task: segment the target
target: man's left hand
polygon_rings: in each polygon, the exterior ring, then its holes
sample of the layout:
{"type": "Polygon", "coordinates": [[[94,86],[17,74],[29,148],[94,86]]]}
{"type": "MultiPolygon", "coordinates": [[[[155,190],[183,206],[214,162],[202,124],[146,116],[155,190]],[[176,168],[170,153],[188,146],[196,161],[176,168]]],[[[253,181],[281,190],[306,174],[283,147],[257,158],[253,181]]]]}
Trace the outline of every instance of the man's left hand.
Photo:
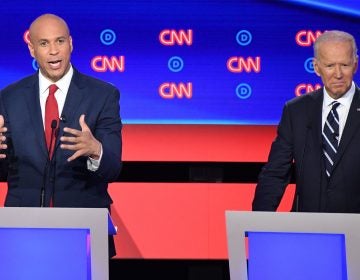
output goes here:
{"type": "Polygon", "coordinates": [[[88,156],[95,160],[99,159],[101,151],[101,144],[93,135],[91,131],[85,121],[85,116],[86,115],[82,114],[79,119],[79,123],[81,128],[81,130],[65,127],[63,131],[72,136],[63,136],[60,138],[61,144],[61,149],[70,150],[76,152],[66,160],[71,161],[81,156],[88,156]]]}

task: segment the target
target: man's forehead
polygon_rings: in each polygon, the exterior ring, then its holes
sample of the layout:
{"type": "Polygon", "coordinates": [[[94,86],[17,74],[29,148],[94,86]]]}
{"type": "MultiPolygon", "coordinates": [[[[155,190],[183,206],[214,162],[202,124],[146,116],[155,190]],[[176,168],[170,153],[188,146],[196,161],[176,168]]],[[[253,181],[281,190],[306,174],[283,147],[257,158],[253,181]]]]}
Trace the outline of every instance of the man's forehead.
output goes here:
{"type": "Polygon", "coordinates": [[[49,42],[61,40],[67,40],[70,36],[66,34],[64,34],[56,35],[52,34],[48,36],[44,35],[42,35],[38,36],[33,34],[31,35],[30,36],[30,40],[34,42],[45,42],[43,41],[49,42]]]}
{"type": "Polygon", "coordinates": [[[30,39],[38,41],[41,40],[55,40],[59,38],[68,38],[69,36],[69,32],[66,25],[62,24],[60,21],[48,22],[48,24],[47,25],[45,21],[44,22],[40,22],[35,24],[30,27],[29,32],[30,39]]]}
{"type": "Polygon", "coordinates": [[[51,34],[62,33],[61,35],[63,36],[67,36],[69,35],[69,31],[67,26],[66,23],[61,20],[57,18],[51,17],[46,17],[39,19],[31,24],[29,29],[30,35],[34,35],[33,36],[38,34],[46,36],[51,34]]]}

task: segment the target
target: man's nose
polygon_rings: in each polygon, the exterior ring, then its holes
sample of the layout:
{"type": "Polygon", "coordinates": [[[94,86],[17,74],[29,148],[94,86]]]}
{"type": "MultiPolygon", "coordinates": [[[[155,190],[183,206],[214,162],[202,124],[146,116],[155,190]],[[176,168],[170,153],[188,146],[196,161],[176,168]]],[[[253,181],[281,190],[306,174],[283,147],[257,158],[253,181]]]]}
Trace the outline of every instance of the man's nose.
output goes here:
{"type": "Polygon", "coordinates": [[[59,49],[56,43],[51,43],[49,46],[50,54],[57,54],[59,50],[59,49]]]}
{"type": "Polygon", "coordinates": [[[342,67],[341,65],[336,65],[335,68],[335,75],[337,78],[341,78],[343,74],[342,67]]]}

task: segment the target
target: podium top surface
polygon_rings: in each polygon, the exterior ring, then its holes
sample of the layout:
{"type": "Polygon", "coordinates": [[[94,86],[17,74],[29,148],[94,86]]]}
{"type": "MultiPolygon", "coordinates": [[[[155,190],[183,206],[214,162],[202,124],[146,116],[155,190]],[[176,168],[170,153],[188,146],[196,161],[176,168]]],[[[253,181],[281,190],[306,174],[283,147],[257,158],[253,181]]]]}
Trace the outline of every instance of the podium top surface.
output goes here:
{"type": "Polygon", "coordinates": [[[24,228],[28,227],[47,228],[51,227],[60,228],[94,228],[100,226],[108,229],[109,234],[115,234],[116,231],[109,214],[107,208],[54,208],[26,207],[4,207],[0,209],[0,227],[20,227],[24,228]]]}

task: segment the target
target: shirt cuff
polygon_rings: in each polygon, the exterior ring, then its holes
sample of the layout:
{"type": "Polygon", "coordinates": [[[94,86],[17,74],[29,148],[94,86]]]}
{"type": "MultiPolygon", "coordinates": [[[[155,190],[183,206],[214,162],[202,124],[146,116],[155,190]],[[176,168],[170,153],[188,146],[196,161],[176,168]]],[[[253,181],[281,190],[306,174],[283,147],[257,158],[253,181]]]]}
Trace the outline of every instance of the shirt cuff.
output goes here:
{"type": "Polygon", "coordinates": [[[103,151],[102,145],[101,144],[101,149],[99,159],[94,159],[89,156],[87,162],[87,168],[88,170],[93,172],[97,171],[100,165],[101,159],[102,159],[103,151]]]}

